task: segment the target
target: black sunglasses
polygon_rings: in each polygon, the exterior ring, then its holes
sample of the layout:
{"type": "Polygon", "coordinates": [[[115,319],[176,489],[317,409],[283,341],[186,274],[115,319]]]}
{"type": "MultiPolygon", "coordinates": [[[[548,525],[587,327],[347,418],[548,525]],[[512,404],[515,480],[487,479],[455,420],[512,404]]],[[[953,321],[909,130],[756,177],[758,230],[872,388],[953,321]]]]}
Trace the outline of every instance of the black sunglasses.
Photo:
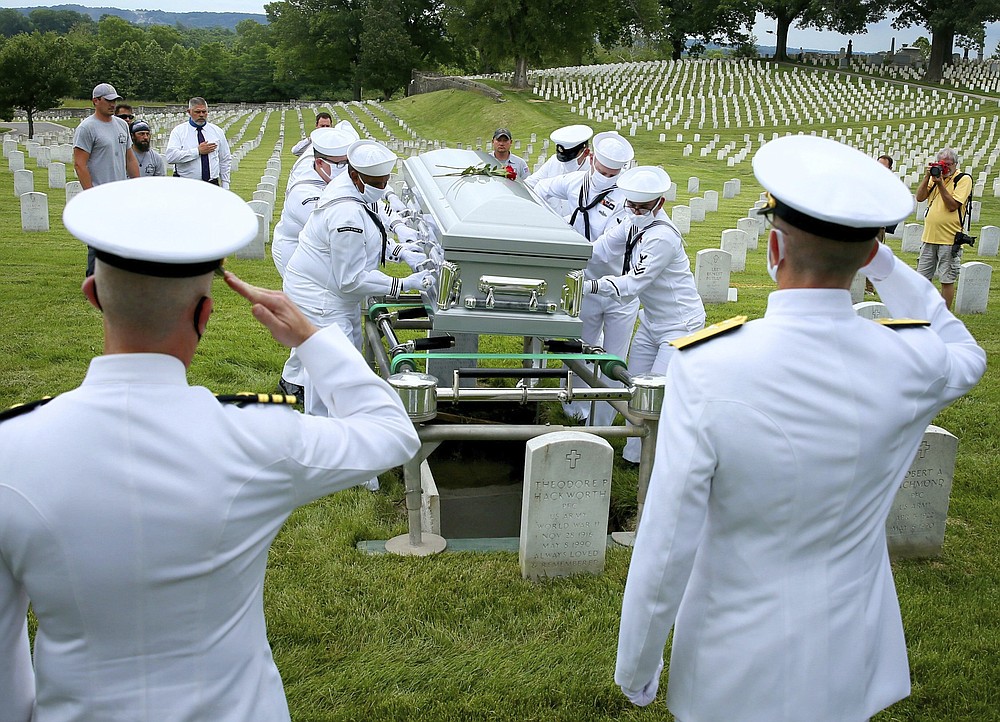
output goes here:
{"type": "Polygon", "coordinates": [[[130,114],[122,114],[117,116],[118,117],[124,119],[130,120],[134,119],[135,116],[130,114]]]}

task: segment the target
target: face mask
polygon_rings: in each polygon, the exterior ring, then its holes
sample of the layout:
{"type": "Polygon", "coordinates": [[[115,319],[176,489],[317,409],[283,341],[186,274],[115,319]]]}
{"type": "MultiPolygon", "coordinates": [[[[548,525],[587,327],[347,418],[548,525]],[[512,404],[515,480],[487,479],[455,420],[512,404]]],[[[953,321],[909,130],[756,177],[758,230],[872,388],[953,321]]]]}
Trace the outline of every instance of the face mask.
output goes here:
{"type": "Polygon", "coordinates": [[[380,189],[376,187],[364,184],[362,193],[361,194],[366,204],[376,203],[382,200],[385,194],[385,189],[380,189]]]}
{"type": "Polygon", "coordinates": [[[631,220],[634,228],[638,230],[643,230],[653,222],[654,218],[654,212],[650,212],[643,215],[633,215],[631,220]]]}
{"type": "Polygon", "coordinates": [[[591,188],[596,191],[599,192],[606,190],[616,183],[617,177],[607,177],[600,173],[594,168],[592,166],[590,174],[590,180],[591,188]]]}
{"type": "Polygon", "coordinates": [[[771,233],[775,236],[778,253],[778,258],[772,261],[771,248],[771,243],[768,244],[767,263],[767,267],[768,273],[772,280],[777,282],[777,271],[779,266],[785,255],[785,240],[783,232],[777,229],[772,229],[771,233]]]}

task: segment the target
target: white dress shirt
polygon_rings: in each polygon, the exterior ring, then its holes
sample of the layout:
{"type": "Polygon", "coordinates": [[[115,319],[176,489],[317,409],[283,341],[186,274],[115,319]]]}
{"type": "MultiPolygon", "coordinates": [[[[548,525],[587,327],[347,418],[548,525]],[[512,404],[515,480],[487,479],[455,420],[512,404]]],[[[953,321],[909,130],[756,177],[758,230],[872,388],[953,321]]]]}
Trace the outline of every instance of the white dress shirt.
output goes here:
{"type": "MultiPolygon", "coordinates": [[[[197,128],[186,120],[174,128],[170,134],[164,156],[166,163],[173,164],[177,175],[202,181],[202,169],[198,145],[197,128]]],[[[217,144],[216,150],[209,154],[209,180],[218,179],[221,187],[228,189],[230,185],[231,166],[232,162],[229,144],[221,128],[211,123],[207,123],[201,128],[206,142],[217,144]]]]}
{"type": "Polygon", "coordinates": [[[320,330],[297,349],[334,418],[307,417],[287,407],[221,405],[207,388],[188,386],[183,364],[176,357],[157,354],[119,354],[95,358],[83,384],[42,407],[0,424],[0,716],[6,722],[159,722],[163,720],[272,721],[289,719],[282,683],[266,638],[262,594],[268,548],[289,514],[300,505],[357,484],[412,457],[420,443],[395,391],[374,374],[339,329],[320,330]],[[28,600],[38,620],[32,672],[25,620],[28,600]]]}

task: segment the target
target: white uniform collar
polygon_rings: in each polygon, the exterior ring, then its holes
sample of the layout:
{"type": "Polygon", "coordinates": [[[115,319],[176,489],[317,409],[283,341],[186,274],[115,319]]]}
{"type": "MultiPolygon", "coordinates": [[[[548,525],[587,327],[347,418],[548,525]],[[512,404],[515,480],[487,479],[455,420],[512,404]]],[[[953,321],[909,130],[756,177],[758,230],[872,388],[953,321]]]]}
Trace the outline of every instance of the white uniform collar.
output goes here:
{"type": "Polygon", "coordinates": [[[797,316],[819,315],[837,317],[857,317],[853,308],[850,292],[845,289],[807,289],[790,289],[773,291],[769,296],[765,317],[778,315],[797,316]]]}
{"type": "Polygon", "coordinates": [[[83,384],[160,384],[188,386],[185,366],[178,358],[166,354],[150,353],[107,354],[92,359],[83,384]]]}

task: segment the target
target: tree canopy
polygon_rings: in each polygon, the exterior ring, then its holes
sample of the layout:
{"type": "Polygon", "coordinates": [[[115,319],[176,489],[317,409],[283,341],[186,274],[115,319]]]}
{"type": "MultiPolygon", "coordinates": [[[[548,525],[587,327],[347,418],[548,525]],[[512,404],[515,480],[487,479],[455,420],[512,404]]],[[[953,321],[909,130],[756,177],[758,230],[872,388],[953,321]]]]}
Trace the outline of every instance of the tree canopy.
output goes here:
{"type": "Polygon", "coordinates": [[[62,98],[72,90],[74,83],[69,61],[69,45],[66,39],[54,33],[36,33],[20,34],[6,41],[0,49],[0,112],[4,120],[11,120],[14,110],[23,110],[27,116],[29,137],[33,137],[33,116],[37,111],[58,106],[62,98]]]}

